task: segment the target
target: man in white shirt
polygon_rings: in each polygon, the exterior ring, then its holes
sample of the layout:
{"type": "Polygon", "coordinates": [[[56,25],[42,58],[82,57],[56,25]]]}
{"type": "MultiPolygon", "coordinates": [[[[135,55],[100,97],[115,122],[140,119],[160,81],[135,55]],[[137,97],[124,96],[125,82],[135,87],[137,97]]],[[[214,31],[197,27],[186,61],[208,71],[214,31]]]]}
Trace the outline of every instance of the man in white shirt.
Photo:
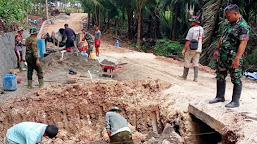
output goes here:
{"type": "Polygon", "coordinates": [[[36,144],[42,141],[43,136],[46,136],[50,138],[54,138],[57,135],[58,131],[58,127],[55,125],[48,125],[40,123],[32,122],[24,122],[17,124],[12,127],[9,129],[8,130],[6,135],[5,144],[36,144]]]}
{"type": "Polygon", "coordinates": [[[204,34],[204,30],[203,29],[199,24],[198,17],[196,16],[192,16],[191,20],[190,18],[189,20],[191,28],[189,30],[186,39],[186,43],[182,52],[182,56],[186,57],[185,58],[184,67],[184,71],[182,76],[178,76],[186,81],[187,77],[188,74],[191,60],[194,66],[194,81],[197,82],[198,80],[198,69],[200,54],[202,51],[202,46],[204,34]],[[197,41],[198,41],[198,48],[195,50],[191,50],[190,46],[192,45],[192,40],[197,41]]]}

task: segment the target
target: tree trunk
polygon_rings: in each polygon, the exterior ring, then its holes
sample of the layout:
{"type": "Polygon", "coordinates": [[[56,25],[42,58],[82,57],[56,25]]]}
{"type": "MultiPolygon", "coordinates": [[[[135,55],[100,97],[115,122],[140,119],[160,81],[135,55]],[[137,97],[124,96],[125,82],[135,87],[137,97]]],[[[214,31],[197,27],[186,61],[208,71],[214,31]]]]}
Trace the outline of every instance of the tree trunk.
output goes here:
{"type": "Polygon", "coordinates": [[[128,38],[131,39],[132,39],[132,35],[133,31],[132,29],[133,25],[132,27],[133,23],[132,25],[133,14],[133,10],[132,12],[131,7],[128,7],[127,9],[128,23],[128,38]]]}
{"type": "Polygon", "coordinates": [[[100,5],[98,8],[98,16],[99,14],[98,19],[98,24],[100,30],[101,27],[101,17],[100,13],[101,15],[100,9],[100,5]]]}
{"type": "Polygon", "coordinates": [[[118,33],[118,23],[116,19],[115,21],[115,34],[117,37],[118,33]]]}
{"type": "Polygon", "coordinates": [[[46,19],[49,19],[48,14],[48,0],[45,0],[45,9],[46,15],[46,19]]]}
{"type": "Polygon", "coordinates": [[[39,8],[38,3],[36,3],[37,7],[36,5],[37,13],[38,16],[39,14],[39,8]]]}
{"type": "Polygon", "coordinates": [[[179,7],[178,2],[176,2],[175,5],[174,15],[173,19],[172,34],[172,39],[171,40],[175,41],[176,39],[177,24],[177,21],[179,9],[178,5],[179,7]]]}
{"type": "Polygon", "coordinates": [[[55,9],[57,9],[57,0],[55,0],[55,9]]]}
{"type": "Polygon", "coordinates": [[[40,16],[42,13],[42,1],[40,1],[40,11],[39,9],[40,12],[40,16]]]}
{"type": "Polygon", "coordinates": [[[111,28],[110,27],[110,18],[108,14],[107,26],[107,29],[111,28]]]}
{"type": "Polygon", "coordinates": [[[142,15],[141,11],[142,13],[141,9],[139,10],[137,16],[138,14],[138,25],[137,29],[138,27],[137,32],[137,48],[139,49],[141,45],[141,13],[142,15]]]}
{"type": "Polygon", "coordinates": [[[153,31],[153,38],[156,39],[157,39],[157,38],[159,35],[159,30],[160,32],[159,28],[160,22],[158,17],[159,15],[159,11],[158,4],[155,8],[154,12],[154,16],[153,31]]]}

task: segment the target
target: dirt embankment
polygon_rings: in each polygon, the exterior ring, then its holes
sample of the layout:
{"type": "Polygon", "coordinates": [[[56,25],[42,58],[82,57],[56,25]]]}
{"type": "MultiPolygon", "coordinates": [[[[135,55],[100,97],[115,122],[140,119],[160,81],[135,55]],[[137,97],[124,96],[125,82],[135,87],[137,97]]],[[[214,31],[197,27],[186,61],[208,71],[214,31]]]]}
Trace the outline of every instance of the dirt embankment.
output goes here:
{"type": "Polygon", "coordinates": [[[118,82],[114,81],[98,81],[94,83],[88,82],[64,86],[60,84],[54,84],[41,88],[38,92],[32,93],[29,96],[15,99],[11,99],[5,102],[0,108],[0,121],[1,141],[3,141],[4,135],[8,129],[14,124],[24,121],[32,121],[50,124],[57,124],[60,129],[60,131],[54,143],[60,144],[67,143],[71,144],[76,143],[87,143],[95,141],[102,141],[108,139],[106,136],[105,125],[105,114],[112,106],[117,105],[123,110],[122,114],[128,119],[128,122],[132,124],[131,128],[133,132],[133,137],[135,141],[145,140],[148,131],[153,131],[154,127],[152,121],[155,120],[157,125],[156,126],[158,132],[161,133],[167,120],[162,119],[162,116],[159,110],[159,101],[161,91],[170,87],[170,84],[159,80],[142,80],[140,81],[122,81],[118,82]]]}

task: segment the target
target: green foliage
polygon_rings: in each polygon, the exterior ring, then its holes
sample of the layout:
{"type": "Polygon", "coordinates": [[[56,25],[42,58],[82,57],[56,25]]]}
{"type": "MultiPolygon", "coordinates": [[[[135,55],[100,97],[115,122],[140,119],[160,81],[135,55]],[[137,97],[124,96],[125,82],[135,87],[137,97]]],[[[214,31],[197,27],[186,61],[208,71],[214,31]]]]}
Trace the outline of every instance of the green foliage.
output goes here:
{"type": "Polygon", "coordinates": [[[131,43],[130,45],[135,48],[137,47],[137,43],[131,43]]]}
{"type": "MultiPolygon", "coordinates": [[[[147,46],[145,45],[141,45],[140,47],[140,51],[141,50],[145,52],[147,52],[147,46]]],[[[132,43],[129,45],[135,48],[137,48],[137,43],[132,43]]]]}
{"type": "Polygon", "coordinates": [[[225,27],[225,26],[228,22],[227,19],[224,20],[219,23],[219,32],[221,35],[223,31],[225,27]]]}
{"type": "Polygon", "coordinates": [[[30,1],[28,0],[0,0],[0,19],[2,19],[4,21],[5,25],[5,29],[8,29],[12,23],[17,23],[24,24],[29,10],[30,10],[32,6],[30,1]]]}
{"type": "Polygon", "coordinates": [[[257,62],[257,48],[256,46],[252,53],[248,55],[245,57],[243,67],[244,71],[257,72],[257,64],[256,66],[257,62]]]}
{"type": "Polygon", "coordinates": [[[140,51],[141,50],[145,52],[147,52],[147,46],[145,45],[141,45],[140,47],[140,51]]]}
{"type": "Polygon", "coordinates": [[[177,55],[181,57],[181,52],[183,49],[183,45],[182,45],[178,42],[172,42],[171,40],[163,39],[162,39],[157,41],[154,47],[154,54],[156,55],[163,56],[167,57],[171,55],[177,55]]]}

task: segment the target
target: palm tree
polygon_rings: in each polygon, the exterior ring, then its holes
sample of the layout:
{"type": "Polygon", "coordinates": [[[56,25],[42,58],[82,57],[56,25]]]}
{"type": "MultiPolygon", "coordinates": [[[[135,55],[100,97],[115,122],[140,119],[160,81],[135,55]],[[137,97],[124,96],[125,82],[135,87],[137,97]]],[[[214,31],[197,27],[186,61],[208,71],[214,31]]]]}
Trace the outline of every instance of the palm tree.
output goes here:
{"type": "Polygon", "coordinates": [[[138,50],[140,48],[141,38],[141,28],[142,14],[142,9],[145,5],[148,0],[136,0],[137,13],[138,23],[137,38],[137,46],[138,50]]]}

